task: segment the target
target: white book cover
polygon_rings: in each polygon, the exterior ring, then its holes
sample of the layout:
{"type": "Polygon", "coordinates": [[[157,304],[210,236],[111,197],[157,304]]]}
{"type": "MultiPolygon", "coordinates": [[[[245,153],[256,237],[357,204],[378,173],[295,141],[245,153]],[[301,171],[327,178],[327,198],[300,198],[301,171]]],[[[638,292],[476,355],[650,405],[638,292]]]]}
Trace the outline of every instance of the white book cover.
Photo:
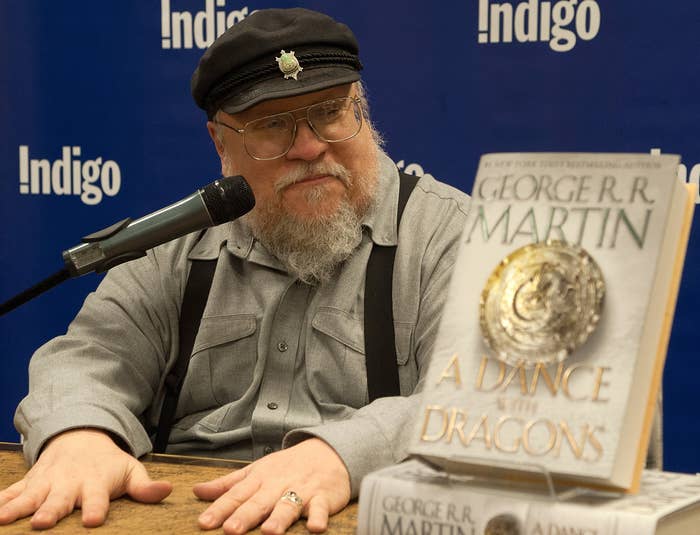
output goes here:
{"type": "Polygon", "coordinates": [[[480,162],[467,221],[423,395],[411,452],[452,470],[469,471],[481,467],[549,474],[556,479],[635,491],[643,467],[693,209],[691,193],[677,177],[679,158],[672,155],[553,153],[484,154],[480,162]]]}

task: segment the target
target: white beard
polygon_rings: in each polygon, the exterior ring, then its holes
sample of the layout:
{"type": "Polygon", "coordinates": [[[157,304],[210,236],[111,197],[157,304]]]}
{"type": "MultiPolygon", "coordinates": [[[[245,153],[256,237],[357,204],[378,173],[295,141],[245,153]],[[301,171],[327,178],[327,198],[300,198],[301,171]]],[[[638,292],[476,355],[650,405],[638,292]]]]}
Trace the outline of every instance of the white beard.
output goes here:
{"type": "MultiPolygon", "coordinates": [[[[307,284],[320,285],[329,281],[340,264],[346,260],[361,243],[363,231],[361,221],[373,201],[374,186],[377,180],[378,161],[375,155],[373,164],[368,166],[366,176],[354,177],[343,165],[317,163],[301,164],[297,169],[282,177],[275,184],[276,198],[248,214],[246,218],[256,239],[286,267],[288,271],[307,284]],[[356,199],[352,202],[346,194],[341,200],[338,209],[329,215],[314,217],[300,217],[287,211],[282,200],[282,190],[287,186],[315,174],[328,174],[336,177],[343,182],[348,191],[357,191],[356,199]]],[[[307,189],[306,198],[310,205],[323,204],[326,193],[324,184],[307,189]]]]}

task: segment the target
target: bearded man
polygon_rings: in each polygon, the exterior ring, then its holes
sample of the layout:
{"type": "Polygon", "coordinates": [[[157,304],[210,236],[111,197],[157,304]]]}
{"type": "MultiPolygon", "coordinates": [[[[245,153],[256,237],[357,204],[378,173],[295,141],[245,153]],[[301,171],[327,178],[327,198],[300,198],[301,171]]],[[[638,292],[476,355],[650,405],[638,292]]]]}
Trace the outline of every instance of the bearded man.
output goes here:
{"type": "Polygon", "coordinates": [[[415,415],[416,397],[431,354],[466,211],[467,196],[425,175],[406,197],[397,168],[382,151],[380,139],[369,120],[356,39],[347,27],[318,12],[299,9],[257,11],[219,37],[203,56],[192,79],[192,95],[207,114],[207,127],[221,161],[223,175],[244,175],[254,192],[257,206],[245,217],[154,248],[146,257],[113,268],[86,302],[66,334],[38,349],[30,365],[30,393],[18,407],[15,422],[24,439],[25,457],[33,466],[24,479],[0,493],[0,524],[31,514],[34,528],[49,528],[79,504],[85,527],[103,524],[111,500],[126,494],[139,501],[158,502],[170,493],[170,483],[150,480],[138,457],[153,449],[154,429],[159,433],[168,375],[179,355],[182,300],[195,263],[207,261],[216,265],[188,364],[171,427],[164,432],[166,452],[252,460],[246,468],[195,487],[196,496],[213,502],[198,518],[201,529],[224,528],[225,533],[242,533],[260,524],[263,533],[281,533],[303,515],[311,532],[325,531],[329,515],[341,510],[357,493],[364,474],[403,459],[415,415]],[[365,290],[367,267],[375,251],[394,249],[395,257],[386,277],[393,320],[378,335],[368,324],[374,297],[365,290]],[[377,352],[367,345],[385,337],[391,340],[390,366],[376,365],[377,352]],[[396,376],[396,389],[376,392],[373,386],[376,373],[396,376]]]}

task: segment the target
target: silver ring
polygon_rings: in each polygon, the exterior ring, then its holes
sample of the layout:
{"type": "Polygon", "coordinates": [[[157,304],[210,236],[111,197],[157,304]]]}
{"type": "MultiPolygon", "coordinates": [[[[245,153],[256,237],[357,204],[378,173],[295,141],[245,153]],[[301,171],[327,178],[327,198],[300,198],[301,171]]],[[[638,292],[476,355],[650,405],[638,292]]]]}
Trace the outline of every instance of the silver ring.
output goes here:
{"type": "Polygon", "coordinates": [[[297,493],[291,490],[288,490],[281,496],[280,501],[288,502],[294,505],[300,509],[304,508],[303,507],[303,500],[299,497],[297,493]]]}

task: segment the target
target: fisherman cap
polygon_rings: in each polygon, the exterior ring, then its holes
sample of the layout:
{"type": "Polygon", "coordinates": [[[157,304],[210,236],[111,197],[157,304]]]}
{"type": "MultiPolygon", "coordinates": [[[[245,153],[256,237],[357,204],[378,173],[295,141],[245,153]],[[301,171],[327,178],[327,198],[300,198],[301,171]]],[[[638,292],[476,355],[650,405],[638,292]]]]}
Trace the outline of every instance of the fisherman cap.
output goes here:
{"type": "Polygon", "coordinates": [[[237,113],[263,101],[299,95],[357,81],[362,67],[358,55],[358,44],[351,30],[346,26],[321,13],[301,8],[258,10],[234,25],[214,41],[201,58],[191,80],[191,89],[194,100],[211,118],[218,108],[228,113],[237,113]]]}

